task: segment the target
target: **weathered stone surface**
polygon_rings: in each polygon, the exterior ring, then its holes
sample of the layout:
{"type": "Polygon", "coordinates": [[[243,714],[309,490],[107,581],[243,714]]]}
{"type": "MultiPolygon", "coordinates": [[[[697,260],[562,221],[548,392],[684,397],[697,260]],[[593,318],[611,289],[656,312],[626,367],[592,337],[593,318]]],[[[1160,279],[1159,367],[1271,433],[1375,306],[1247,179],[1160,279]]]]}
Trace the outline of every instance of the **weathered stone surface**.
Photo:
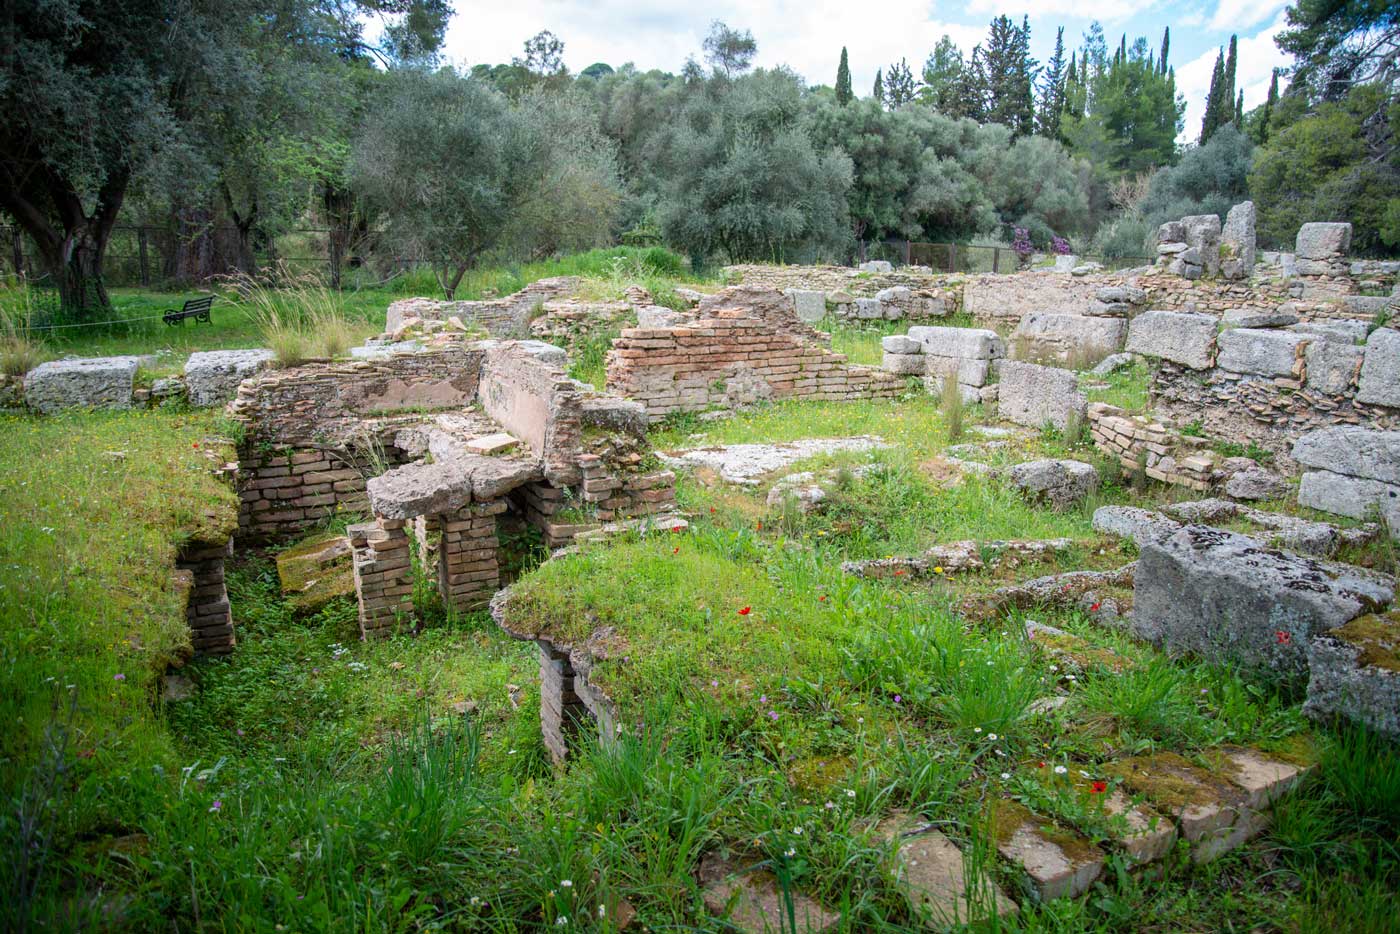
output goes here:
{"type": "Polygon", "coordinates": [[[1181,528],[1182,524],[1158,512],[1130,506],[1105,506],[1095,510],[1091,523],[1096,532],[1130,540],[1141,546],[1150,542],[1162,541],[1172,536],[1181,528]]]}
{"type": "Polygon", "coordinates": [[[1008,475],[1011,483],[1033,500],[1048,502],[1053,507],[1059,509],[1067,508],[1077,504],[1098,490],[1099,478],[1097,469],[1093,465],[1073,460],[1041,459],[1014,465],[1008,475]]]}
{"type": "Polygon", "coordinates": [[[277,555],[276,564],[282,592],[296,609],[302,612],[312,612],[338,597],[352,595],[355,591],[351,558],[352,550],[349,540],[342,534],[328,534],[300,544],[277,555]]]}
{"type": "Polygon", "coordinates": [[[1122,817],[1122,826],[1113,828],[1112,842],[1125,853],[1131,862],[1139,864],[1155,861],[1169,853],[1177,838],[1176,827],[1172,822],[1144,804],[1134,805],[1129,797],[1121,791],[1115,789],[1104,795],[1101,807],[1106,815],[1111,818],[1122,817]]]}
{"type": "Polygon", "coordinates": [[[882,356],[881,368],[886,371],[901,375],[925,375],[927,371],[927,359],[923,354],[913,353],[898,353],[886,351],[882,356]]]}
{"type": "Polygon", "coordinates": [[[1057,827],[1012,802],[1002,800],[996,804],[997,849],[1003,858],[1020,866],[1025,872],[1032,886],[1043,901],[1064,897],[1076,897],[1086,892],[1102,871],[1105,854],[1086,839],[1071,831],[1057,827]]]}
{"type": "Polygon", "coordinates": [[[1214,752],[1232,784],[1244,792],[1244,805],[1255,810],[1264,810],[1291,790],[1306,777],[1308,770],[1297,764],[1270,757],[1256,750],[1244,747],[1224,746],[1214,752]]]}
{"type": "Polygon", "coordinates": [[[1186,243],[1200,253],[1200,263],[1206,275],[1216,276],[1220,269],[1220,248],[1222,227],[1219,216],[1214,214],[1183,216],[1182,223],[1186,229],[1186,243]]]}
{"type": "Polygon", "coordinates": [[[1250,537],[1197,525],[1185,527],[1163,541],[1143,543],[1135,578],[1133,633],[1174,653],[1188,652],[1217,659],[1226,659],[1284,674],[1301,674],[1305,669],[1306,642],[1313,636],[1386,605],[1393,599],[1393,585],[1371,573],[1341,565],[1326,565],[1288,553],[1263,548],[1250,537]]]}
{"type": "Polygon", "coordinates": [[[1222,271],[1228,278],[1237,279],[1250,277],[1256,261],[1256,210],[1253,201],[1245,201],[1233,206],[1227,214],[1221,236],[1222,271]]]}
{"type": "Polygon", "coordinates": [[[519,445],[518,439],[507,433],[500,432],[469,440],[464,447],[468,453],[488,456],[505,452],[515,448],[519,445]]]}
{"type": "Polygon", "coordinates": [[[771,487],[766,498],[766,504],[770,507],[779,507],[790,500],[802,514],[812,512],[827,498],[827,492],[813,472],[799,472],[782,477],[771,487]]]}
{"type": "Polygon", "coordinates": [[[1285,310],[1286,306],[1276,309],[1245,307],[1227,310],[1223,316],[1223,323],[1229,327],[1246,328],[1262,328],[1283,327],[1297,323],[1299,319],[1296,313],[1291,310],[1285,310]]]}
{"type": "Polygon", "coordinates": [[[740,872],[719,858],[707,855],[702,861],[699,873],[704,904],[711,914],[725,919],[730,925],[747,934],[771,934],[793,930],[791,920],[795,919],[797,932],[812,934],[834,930],[840,923],[840,915],[827,910],[800,892],[790,891],[793,913],[790,919],[784,894],[770,875],[752,872],[740,872]]]}
{"type": "Polygon", "coordinates": [[[126,408],[130,406],[134,379],[139,363],[135,356],[70,359],[44,362],[24,375],[24,398],[29,407],[43,414],[50,414],[70,408],[126,408]]]}
{"type": "Polygon", "coordinates": [[[1248,794],[1222,775],[1196,766],[1174,753],[1159,753],[1154,755],[1134,757],[1111,763],[1105,767],[1107,772],[1120,778],[1129,790],[1144,797],[1157,810],[1176,820],[1181,837],[1190,843],[1193,862],[1208,862],[1239,846],[1266,827],[1265,817],[1247,805],[1248,794]]]}
{"type": "Polygon", "coordinates": [[[642,403],[610,396],[584,397],[581,404],[582,423],[585,428],[592,427],[621,432],[639,439],[645,438],[649,423],[646,407],[642,403]]]}
{"type": "Polygon", "coordinates": [[[1062,430],[1073,415],[1082,418],[1087,406],[1087,398],[1078,390],[1076,374],[1071,371],[1016,361],[1006,361],[1001,364],[998,394],[998,410],[1001,417],[1014,423],[1039,428],[1047,423],[1062,430]]]}
{"type": "Polygon", "coordinates": [[[1302,224],[1296,238],[1295,252],[1299,259],[1318,260],[1327,260],[1344,255],[1349,250],[1352,228],[1351,223],[1332,223],[1315,222],[1302,224]]]}
{"type": "Polygon", "coordinates": [[[1122,318],[1048,313],[1031,313],[1023,317],[1011,339],[1018,349],[1020,358],[1033,361],[1053,359],[1062,362],[1075,361],[1082,365],[1090,365],[1122,349],[1128,323],[1122,318]]]}
{"type": "Polygon", "coordinates": [[[1400,331],[1390,328],[1380,328],[1373,332],[1367,341],[1358,386],[1357,401],[1400,409],[1400,331]]]}
{"type": "Polygon", "coordinates": [[[1096,376],[1105,376],[1131,365],[1135,359],[1134,353],[1114,353],[1105,358],[1089,371],[1096,376]]]}
{"type": "Polygon", "coordinates": [[[1291,326],[1289,330],[1316,335],[1335,341],[1354,344],[1365,343],[1369,330],[1368,322],[1353,320],[1324,320],[1322,321],[1301,321],[1291,326]]]}
{"type": "Polygon", "coordinates": [[[1300,505],[1356,519],[1368,518],[1374,510],[1386,521],[1393,535],[1400,539],[1400,485],[1321,470],[1304,473],[1299,487],[1298,500],[1300,505]]]}
{"type": "Polygon", "coordinates": [[[1353,295],[1346,295],[1342,297],[1343,307],[1348,314],[1371,316],[1386,314],[1393,315],[1400,307],[1400,300],[1395,296],[1353,295]]]}
{"type": "Polygon", "coordinates": [[[993,330],[937,326],[916,326],[909,329],[908,337],[921,343],[924,353],[937,356],[976,359],[997,359],[1005,356],[1003,343],[997,333],[993,330]]]}
{"type": "Polygon", "coordinates": [[[392,519],[407,519],[422,515],[436,515],[456,510],[471,502],[471,483],[456,464],[450,462],[442,463],[404,465],[367,481],[366,486],[372,508],[376,515],[392,519]]]}
{"type": "Polygon", "coordinates": [[[892,264],[887,261],[869,261],[862,264],[858,267],[859,271],[869,273],[891,273],[893,270],[892,264]]]}
{"type": "Polygon", "coordinates": [[[1323,718],[1339,715],[1363,724],[1384,735],[1400,741],[1400,610],[1387,613],[1363,616],[1339,628],[1315,637],[1309,645],[1308,658],[1310,677],[1303,711],[1314,717],[1323,718]]]}
{"type": "Polygon", "coordinates": [[[1274,499],[1282,497],[1288,492],[1289,486],[1286,480],[1271,471],[1256,467],[1239,471],[1231,475],[1225,482],[1224,491],[1227,496],[1235,499],[1251,501],[1274,499]]]}
{"type": "Polygon", "coordinates": [[[827,310],[825,292],[815,290],[789,289],[785,292],[793,299],[796,312],[800,320],[810,323],[821,321],[825,317],[827,310]]]}
{"type": "Polygon", "coordinates": [[[1216,320],[1209,315],[1163,311],[1149,311],[1135,317],[1130,323],[1126,347],[1127,351],[1168,360],[1193,369],[1205,369],[1210,367],[1216,336],[1216,320]]]}
{"type": "Polygon", "coordinates": [[[885,353],[906,355],[911,354],[919,354],[922,350],[922,342],[903,335],[892,335],[882,338],[881,343],[882,349],[885,353]]]}
{"type": "Polygon", "coordinates": [[[1300,346],[1309,339],[1307,335],[1284,330],[1236,328],[1224,331],[1218,336],[1219,353],[1216,364],[1221,368],[1236,373],[1274,377],[1289,377],[1295,374],[1300,346]]]}
{"type": "Polygon", "coordinates": [[[932,377],[954,376],[957,381],[967,387],[979,387],[985,384],[990,373],[992,361],[951,357],[932,356],[924,354],[925,372],[932,377]]]}
{"type": "Polygon", "coordinates": [[[637,309],[637,328],[652,329],[676,327],[694,320],[694,315],[689,313],[677,311],[663,306],[648,306],[637,309]]]}
{"type": "Polygon", "coordinates": [[[885,840],[898,839],[891,872],[897,885],[903,888],[916,910],[939,929],[952,925],[974,924],[994,915],[1003,917],[1016,914],[1019,908],[992,879],[984,880],[981,891],[969,898],[963,857],[957,846],[937,830],[920,828],[906,819],[895,817],[882,822],[874,833],[885,840]]]}
{"type": "Polygon", "coordinates": [[[716,471],[725,482],[755,486],[761,476],[788,466],[808,457],[841,451],[864,452],[889,447],[882,439],[870,435],[847,438],[798,439],[792,442],[739,444],[657,454],[662,461],[672,468],[703,468],[716,471]]]}
{"type": "Polygon", "coordinates": [[[1292,457],[1304,466],[1392,484],[1400,484],[1400,430],[1381,431],[1357,426],[1338,426],[1311,431],[1300,436],[1293,446],[1292,457]]]}
{"type": "Polygon", "coordinates": [[[229,402],[237,393],[238,385],[246,378],[271,366],[275,356],[273,351],[265,349],[198,352],[190,354],[183,371],[191,405],[212,406],[229,402]]]}
{"type": "Polygon", "coordinates": [[[1306,380],[1309,389],[1331,395],[1347,394],[1358,375],[1363,358],[1364,349],[1349,342],[1322,339],[1312,341],[1305,350],[1306,380]]]}
{"type": "Polygon", "coordinates": [[[567,362],[567,353],[562,347],[537,339],[526,339],[516,342],[519,348],[542,362],[550,365],[563,367],[567,362]]]}

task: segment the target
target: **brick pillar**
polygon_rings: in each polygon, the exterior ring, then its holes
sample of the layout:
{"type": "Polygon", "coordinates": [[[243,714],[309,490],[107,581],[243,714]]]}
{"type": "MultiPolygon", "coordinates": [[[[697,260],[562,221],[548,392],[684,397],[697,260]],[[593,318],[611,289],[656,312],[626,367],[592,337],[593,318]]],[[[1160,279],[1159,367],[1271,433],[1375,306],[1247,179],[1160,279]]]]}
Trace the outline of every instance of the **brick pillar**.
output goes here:
{"type": "Polygon", "coordinates": [[[350,526],[347,531],[353,551],[353,564],[362,638],[384,637],[391,634],[400,617],[412,613],[412,572],[410,556],[410,540],[403,520],[376,517],[374,522],[350,526]]]}
{"type": "Polygon", "coordinates": [[[558,651],[546,643],[539,641],[540,655],[541,687],[540,717],[544,742],[556,764],[562,763],[567,759],[571,746],[575,743],[581,724],[588,719],[588,712],[575,690],[575,674],[567,654],[558,651]]]}
{"type": "Polygon", "coordinates": [[[499,586],[498,543],[495,518],[508,508],[504,499],[469,505],[455,512],[437,517],[442,532],[439,547],[438,586],[445,605],[461,610],[479,609],[485,606],[499,586]]]}
{"type": "Polygon", "coordinates": [[[224,569],[225,559],[232,554],[233,544],[232,539],[221,546],[205,546],[182,551],[177,560],[177,568],[192,572],[193,585],[186,611],[187,620],[191,629],[191,641],[196,654],[219,655],[231,653],[235,645],[233,622],[225,584],[224,569]]]}

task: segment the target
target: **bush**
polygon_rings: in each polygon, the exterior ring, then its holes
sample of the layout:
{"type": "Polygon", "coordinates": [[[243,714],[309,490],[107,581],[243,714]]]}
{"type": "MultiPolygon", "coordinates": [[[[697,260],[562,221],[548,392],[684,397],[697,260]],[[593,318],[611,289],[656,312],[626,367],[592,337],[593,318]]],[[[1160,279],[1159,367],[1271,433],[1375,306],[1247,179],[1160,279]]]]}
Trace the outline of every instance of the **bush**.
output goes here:
{"type": "Polygon", "coordinates": [[[660,246],[654,246],[645,250],[641,258],[641,262],[644,268],[653,275],[678,278],[684,274],[684,260],[679,254],[660,246]]]}
{"type": "Polygon", "coordinates": [[[274,352],[278,365],[290,367],[315,357],[331,358],[344,354],[354,342],[354,330],[345,315],[341,296],[311,276],[291,276],[284,266],[271,279],[277,283],[276,288],[267,280],[241,275],[233,278],[232,284],[238,296],[234,303],[244,308],[256,323],[262,340],[274,352]]]}
{"type": "Polygon", "coordinates": [[[1144,218],[1136,214],[1122,214],[1102,226],[1093,238],[1090,252],[1097,256],[1109,259],[1116,259],[1126,257],[1143,257],[1148,255],[1148,242],[1156,231],[1144,218]]]}

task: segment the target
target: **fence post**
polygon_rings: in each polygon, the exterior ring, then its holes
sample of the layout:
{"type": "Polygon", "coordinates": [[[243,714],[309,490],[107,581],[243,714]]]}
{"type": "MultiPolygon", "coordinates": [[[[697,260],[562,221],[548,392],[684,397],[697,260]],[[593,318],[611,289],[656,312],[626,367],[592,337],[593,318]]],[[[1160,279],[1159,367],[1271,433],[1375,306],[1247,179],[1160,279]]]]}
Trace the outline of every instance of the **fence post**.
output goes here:
{"type": "Polygon", "coordinates": [[[11,228],[12,240],[12,259],[14,266],[17,280],[22,280],[25,278],[24,273],[24,258],[22,246],[22,234],[19,226],[17,225],[11,228]]]}
{"type": "Polygon", "coordinates": [[[138,230],[139,264],[139,274],[142,287],[150,287],[150,280],[147,246],[147,230],[145,226],[140,226],[138,230]]]}
{"type": "Polygon", "coordinates": [[[993,273],[1000,273],[1000,247],[994,247],[993,269],[992,270],[993,273]]]}
{"type": "Polygon", "coordinates": [[[955,273],[957,270],[957,245],[955,242],[950,244],[950,252],[949,273],[955,273]]]}

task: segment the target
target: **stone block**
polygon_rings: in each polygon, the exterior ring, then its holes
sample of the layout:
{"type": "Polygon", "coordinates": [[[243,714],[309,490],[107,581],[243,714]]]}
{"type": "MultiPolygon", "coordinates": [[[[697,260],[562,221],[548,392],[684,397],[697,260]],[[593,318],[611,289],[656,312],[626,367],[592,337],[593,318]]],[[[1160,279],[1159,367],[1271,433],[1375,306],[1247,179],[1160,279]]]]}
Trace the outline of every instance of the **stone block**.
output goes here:
{"type": "Polygon", "coordinates": [[[977,359],[998,359],[1005,356],[1004,346],[999,335],[993,330],[940,326],[917,326],[909,329],[908,338],[920,342],[924,353],[938,356],[977,359]]]}
{"type": "Polygon", "coordinates": [[[519,440],[507,433],[500,432],[469,440],[465,445],[465,449],[470,453],[486,456],[502,453],[511,450],[519,445],[519,440]]]}
{"type": "Polygon", "coordinates": [[[1253,201],[1245,201],[1232,207],[1227,215],[1221,235],[1222,255],[1222,264],[1232,260],[1229,278],[1248,278],[1252,273],[1256,260],[1256,210],[1253,201]]]}
{"type": "Polygon", "coordinates": [[[1326,320],[1324,321],[1303,321],[1291,326],[1290,330],[1321,336],[1327,339],[1345,343],[1358,344],[1365,343],[1370,328],[1367,322],[1356,320],[1326,320]]]}
{"type": "Polygon", "coordinates": [[[1329,260],[1346,254],[1349,249],[1353,226],[1349,223],[1330,223],[1314,222],[1303,224],[1300,228],[1296,238],[1295,253],[1299,259],[1316,260],[1329,260]]]}
{"type": "Polygon", "coordinates": [[[1176,827],[1172,822],[1145,805],[1134,805],[1129,797],[1119,790],[1115,789],[1105,794],[1101,808],[1109,818],[1121,817],[1121,827],[1115,827],[1112,833],[1112,842],[1125,853],[1133,864],[1142,864],[1160,859],[1170,851],[1177,839],[1176,827]]]}
{"type": "Polygon", "coordinates": [[[1133,541],[1140,547],[1147,543],[1163,541],[1175,534],[1182,527],[1181,523],[1158,512],[1130,506],[1105,506],[1095,510],[1091,522],[1093,529],[1098,532],[1133,541]]]}
{"type": "Polygon", "coordinates": [[[1183,216],[1182,223],[1186,230],[1186,241],[1191,248],[1200,251],[1200,264],[1207,275],[1217,275],[1220,267],[1220,248],[1222,227],[1219,216],[1214,214],[1183,216]]]}
{"type": "Polygon", "coordinates": [[[855,315],[858,319],[867,320],[873,320],[882,319],[885,315],[885,306],[879,299],[871,298],[858,298],[855,302],[855,315]]]}
{"type": "Polygon", "coordinates": [[[1301,480],[1298,493],[1298,504],[1311,508],[1356,519],[1367,519],[1375,512],[1385,519],[1393,536],[1400,540],[1400,485],[1346,475],[1325,470],[1316,470],[1305,473],[1301,480]]]}
{"type": "Polygon", "coordinates": [[[1364,349],[1352,343],[1324,339],[1314,341],[1305,349],[1306,382],[1309,389],[1331,395],[1349,394],[1362,362],[1364,349]]]}
{"type": "Polygon", "coordinates": [[[1306,334],[1283,330],[1235,328],[1222,332],[1218,337],[1219,351],[1217,365],[1222,369],[1241,374],[1275,377],[1289,377],[1294,375],[1300,346],[1310,339],[1306,334]]]}
{"type": "Polygon", "coordinates": [[[24,398],[29,408],[44,414],[51,414],[70,408],[128,408],[131,404],[134,378],[139,365],[136,356],[70,359],[44,362],[24,375],[24,398]]]}
{"type": "Polygon", "coordinates": [[[1010,470],[1008,476],[1011,483],[1033,500],[1047,502],[1056,509],[1064,509],[1076,505],[1098,490],[1099,478],[1097,469],[1090,464],[1071,460],[1041,459],[1014,465],[1010,470]]]}
{"type": "Polygon", "coordinates": [[[887,274],[893,271],[892,264],[887,261],[869,261],[859,265],[859,271],[867,273],[883,273],[887,274]]]}
{"type": "Polygon", "coordinates": [[[1086,366],[1091,365],[1122,349],[1127,330],[1127,323],[1123,318],[1048,313],[1032,313],[1023,317],[1011,339],[1019,347],[1021,356],[1029,361],[1052,358],[1065,362],[1074,361],[1086,366]]]}
{"type": "Polygon", "coordinates": [[[1289,486],[1286,480],[1274,473],[1256,466],[1235,472],[1228,477],[1224,486],[1224,491],[1227,496],[1235,500],[1255,501],[1281,498],[1288,492],[1289,486]]]}
{"type": "Polygon", "coordinates": [[[792,929],[792,919],[796,921],[796,931],[802,934],[818,934],[836,929],[840,923],[840,916],[827,910],[800,892],[790,892],[792,912],[790,919],[784,894],[770,875],[751,872],[738,872],[722,860],[708,855],[702,861],[699,874],[704,905],[712,915],[725,919],[730,926],[746,934],[768,934],[792,929]]]}
{"type": "Polygon", "coordinates": [[[954,843],[937,830],[918,828],[917,824],[907,832],[901,833],[909,822],[899,818],[889,818],[876,828],[876,835],[887,840],[898,839],[891,873],[897,885],[904,890],[915,910],[940,929],[950,925],[975,924],[995,915],[1002,917],[1017,914],[1018,908],[991,879],[985,880],[981,891],[969,899],[966,874],[962,853],[954,843]]]}
{"type": "Polygon", "coordinates": [[[1263,328],[1284,327],[1298,322],[1298,316],[1290,306],[1286,305],[1276,309],[1245,307],[1227,310],[1222,319],[1225,326],[1240,328],[1263,328]]]}
{"type": "Polygon", "coordinates": [[[1000,800],[996,805],[995,825],[998,851],[1003,858],[1019,866],[1042,901],[1065,897],[1073,898],[1083,894],[1101,874],[1105,855],[1086,839],[1074,832],[1054,825],[1013,802],[1000,800]]]}
{"type": "Polygon", "coordinates": [[[821,321],[826,315],[827,309],[825,292],[816,290],[789,289],[785,292],[793,299],[797,316],[802,321],[812,323],[821,321]]]}
{"type": "Polygon", "coordinates": [[[888,354],[919,354],[922,350],[922,344],[918,341],[903,335],[890,335],[881,339],[882,350],[888,354]]]}
{"type": "Polygon", "coordinates": [[[212,406],[224,404],[235,397],[240,382],[271,366],[275,358],[274,351],[266,349],[197,352],[190,355],[183,370],[191,404],[197,406],[212,406]]]}
{"type": "Polygon", "coordinates": [[[924,355],[922,359],[926,361],[926,372],[931,376],[940,378],[953,375],[959,383],[969,387],[981,387],[985,385],[991,371],[992,361],[984,360],[924,355]]]}
{"type": "Polygon", "coordinates": [[[377,515],[395,519],[408,519],[423,515],[438,515],[459,509],[472,501],[471,481],[453,461],[444,463],[408,464],[368,480],[366,486],[372,510],[377,515]]]}
{"type": "Polygon", "coordinates": [[[1073,415],[1083,417],[1087,404],[1085,396],[1078,390],[1076,374],[1071,371],[1016,361],[1006,361],[1001,364],[998,388],[998,409],[1001,417],[1014,423],[1037,428],[1048,424],[1062,430],[1073,415]]]}
{"type": "Polygon", "coordinates": [[[1400,486],[1400,430],[1383,431],[1356,426],[1337,426],[1312,431],[1300,436],[1293,446],[1292,457],[1304,466],[1400,486]]]}
{"type": "Polygon", "coordinates": [[[1149,311],[1137,316],[1129,324],[1126,351],[1167,360],[1194,369],[1206,369],[1210,367],[1216,336],[1216,320],[1208,315],[1163,311],[1149,311]]]}
{"type": "Polygon", "coordinates": [[[1186,526],[1165,540],[1143,544],[1135,576],[1134,617],[1131,626],[1134,634],[1173,653],[1188,653],[1219,660],[1227,660],[1284,675],[1298,675],[1306,671],[1306,646],[1312,637],[1389,604],[1394,594],[1394,583],[1363,569],[1322,563],[1264,547],[1248,536],[1200,525],[1186,526]]]}
{"type": "Polygon", "coordinates": [[[927,367],[927,358],[920,354],[907,354],[884,352],[882,359],[882,370],[901,375],[925,375],[927,367]]]}
{"type": "Polygon", "coordinates": [[[1106,773],[1119,777],[1127,789],[1142,797],[1157,810],[1176,820],[1181,838],[1190,842],[1193,862],[1208,862],[1246,842],[1266,826],[1263,816],[1248,806],[1246,793],[1220,773],[1196,766],[1175,753],[1160,753],[1153,755],[1134,757],[1107,764],[1106,773]]]}
{"type": "Polygon", "coordinates": [[[1329,632],[1316,636],[1309,645],[1308,658],[1310,676],[1303,712],[1318,718],[1342,716],[1396,740],[1400,740],[1400,611],[1363,616],[1329,632]]]}
{"type": "Polygon", "coordinates": [[[1346,295],[1342,298],[1343,307],[1347,313],[1359,316],[1393,315],[1400,310],[1400,301],[1394,296],[1346,295]]]}
{"type": "Polygon", "coordinates": [[[1357,402],[1400,408],[1400,330],[1381,328],[1373,332],[1367,341],[1358,384],[1357,402]]]}

